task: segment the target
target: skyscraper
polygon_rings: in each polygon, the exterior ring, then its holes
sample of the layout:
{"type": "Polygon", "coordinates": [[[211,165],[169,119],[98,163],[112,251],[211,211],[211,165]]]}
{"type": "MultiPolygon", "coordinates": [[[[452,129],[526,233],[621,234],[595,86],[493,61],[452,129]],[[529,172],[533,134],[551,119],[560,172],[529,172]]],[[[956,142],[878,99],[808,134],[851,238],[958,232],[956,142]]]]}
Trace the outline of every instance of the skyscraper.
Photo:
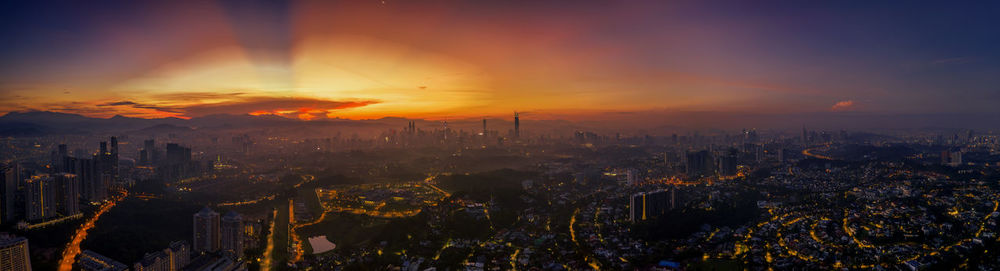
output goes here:
{"type": "Polygon", "coordinates": [[[629,206],[629,220],[633,222],[655,218],[666,213],[668,211],[673,208],[673,204],[674,200],[672,191],[664,190],[658,190],[656,191],[635,193],[630,197],[629,206]]]}
{"type": "Polygon", "coordinates": [[[64,157],[66,168],[66,172],[76,175],[79,180],[80,186],[80,196],[89,201],[96,202],[104,200],[107,195],[107,187],[103,182],[102,178],[103,174],[98,167],[97,159],[84,159],[72,157],[64,157]]]}
{"type": "Polygon", "coordinates": [[[520,135],[519,130],[519,114],[516,112],[514,112],[514,136],[515,138],[519,138],[520,135]]]}
{"type": "Polygon", "coordinates": [[[14,204],[18,185],[18,170],[15,164],[8,165],[0,164],[0,225],[4,224],[8,224],[16,220],[14,204]]]}
{"type": "Polygon", "coordinates": [[[214,252],[219,250],[220,246],[220,235],[219,237],[220,227],[219,214],[206,207],[193,216],[193,250],[198,253],[207,252],[214,252]]]}
{"type": "Polygon", "coordinates": [[[9,271],[28,271],[32,270],[31,266],[28,242],[27,238],[14,236],[6,233],[0,233],[0,270],[9,271]]]}
{"type": "Polygon", "coordinates": [[[690,152],[686,152],[686,172],[689,177],[693,177],[706,176],[711,175],[713,171],[712,169],[713,161],[710,153],[706,150],[700,150],[702,151],[690,152]]]}
{"type": "Polygon", "coordinates": [[[52,177],[48,175],[37,175],[25,180],[25,213],[27,221],[36,221],[45,219],[55,217],[56,213],[56,208],[55,185],[52,177]]]}
{"type": "Polygon", "coordinates": [[[65,172],[66,168],[64,161],[65,158],[69,156],[68,153],[68,148],[66,144],[58,144],[58,150],[56,154],[53,158],[51,164],[55,170],[55,172],[65,172]]]}
{"type": "Polygon", "coordinates": [[[738,174],[738,169],[739,151],[733,148],[729,148],[719,159],[719,164],[718,162],[719,170],[718,169],[719,175],[726,176],[732,176],[738,174]]]}
{"type": "Polygon", "coordinates": [[[243,257],[243,221],[242,216],[235,212],[229,211],[221,220],[221,249],[224,251],[231,252],[238,259],[243,257]]]}
{"type": "Polygon", "coordinates": [[[155,139],[149,139],[144,141],[144,146],[143,150],[145,150],[147,155],[147,165],[156,165],[159,161],[159,153],[155,146],[155,139]]]}
{"type": "Polygon", "coordinates": [[[64,216],[72,216],[80,213],[79,203],[80,193],[80,180],[77,175],[66,173],[53,174],[53,179],[55,183],[56,210],[64,216]]]}

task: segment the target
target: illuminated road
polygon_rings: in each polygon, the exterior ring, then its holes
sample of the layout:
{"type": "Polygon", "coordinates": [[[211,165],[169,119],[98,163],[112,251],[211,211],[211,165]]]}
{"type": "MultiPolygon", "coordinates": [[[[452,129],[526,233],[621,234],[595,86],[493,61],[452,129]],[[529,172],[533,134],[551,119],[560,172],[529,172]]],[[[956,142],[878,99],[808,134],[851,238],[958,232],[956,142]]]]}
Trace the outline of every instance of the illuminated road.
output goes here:
{"type": "Polygon", "coordinates": [[[574,225],[576,221],[576,216],[579,214],[580,210],[578,207],[577,209],[575,209],[570,219],[569,224],[569,231],[571,236],[571,240],[578,246],[579,246],[579,242],[577,240],[574,228],[574,225]]]}
{"type": "Polygon", "coordinates": [[[267,239],[268,240],[266,248],[263,255],[263,260],[260,265],[260,270],[265,271],[269,271],[272,266],[273,257],[274,253],[274,238],[275,226],[278,213],[276,208],[273,211],[271,222],[270,229],[267,239]]]}
{"type": "Polygon", "coordinates": [[[300,261],[304,253],[304,249],[302,240],[300,240],[295,230],[299,227],[295,226],[294,211],[294,206],[293,199],[289,199],[289,234],[288,232],[290,242],[294,245],[294,254],[290,261],[294,263],[300,261]]]}
{"type": "Polygon", "coordinates": [[[121,191],[124,193],[121,196],[112,198],[112,200],[101,206],[97,213],[96,213],[78,228],[73,238],[63,251],[58,270],[61,271],[69,271],[73,270],[73,266],[75,259],[81,252],[80,245],[86,238],[90,229],[93,228],[99,217],[115,206],[117,202],[128,196],[127,195],[127,191],[121,191]]]}
{"type": "Polygon", "coordinates": [[[433,189],[445,195],[441,198],[447,198],[451,194],[441,189],[433,184],[432,181],[436,178],[436,174],[428,177],[424,180],[427,185],[433,189]]]}
{"type": "Polygon", "coordinates": [[[802,152],[803,155],[814,158],[826,160],[834,160],[831,157],[813,153],[819,147],[816,147],[812,148],[804,149],[802,152]]]}

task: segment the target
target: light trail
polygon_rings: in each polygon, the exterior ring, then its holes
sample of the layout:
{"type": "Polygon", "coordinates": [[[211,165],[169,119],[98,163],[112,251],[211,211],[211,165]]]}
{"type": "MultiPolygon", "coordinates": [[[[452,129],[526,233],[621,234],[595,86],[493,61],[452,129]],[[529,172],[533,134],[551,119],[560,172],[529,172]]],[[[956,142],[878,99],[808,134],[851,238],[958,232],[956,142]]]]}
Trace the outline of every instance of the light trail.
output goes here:
{"type": "Polygon", "coordinates": [[[73,238],[64,250],[60,262],[58,269],[60,271],[69,271],[73,270],[73,265],[76,257],[81,253],[80,244],[86,239],[89,230],[95,226],[97,220],[105,213],[117,204],[117,202],[128,196],[127,191],[123,191],[121,196],[112,198],[112,200],[104,204],[93,217],[90,218],[78,228],[73,238]]]}
{"type": "Polygon", "coordinates": [[[579,214],[580,210],[578,207],[577,209],[575,209],[570,219],[569,224],[569,229],[571,236],[571,240],[578,246],[579,246],[579,242],[577,240],[573,224],[574,225],[576,220],[576,216],[579,214]]]}
{"type": "Polygon", "coordinates": [[[826,160],[834,160],[831,157],[823,155],[813,153],[811,152],[817,149],[817,147],[813,147],[815,148],[811,148],[805,149],[801,152],[803,155],[815,158],[826,160]]]}
{"type": "Polygon", "coordinates": [[[265,271],[270,271],[272,262],[274,246],[274,235],[276,222],[277,218],[277,209],[274,209],[269,232],[267,239],[268,240],[266,248],[263,255],[263,261],[260,265],[260,270],[265,271]]]}
{"type": "MultiPolygon", "coordinates": [[[[519,248],[515,250],[515,251],[510,257],[512,268],[511,270],[516,271],[517,271],[517,258],[521,250],[520,248],[519,248]]],[[[510,246],[509,243],[508,246],[510,246]]]]}

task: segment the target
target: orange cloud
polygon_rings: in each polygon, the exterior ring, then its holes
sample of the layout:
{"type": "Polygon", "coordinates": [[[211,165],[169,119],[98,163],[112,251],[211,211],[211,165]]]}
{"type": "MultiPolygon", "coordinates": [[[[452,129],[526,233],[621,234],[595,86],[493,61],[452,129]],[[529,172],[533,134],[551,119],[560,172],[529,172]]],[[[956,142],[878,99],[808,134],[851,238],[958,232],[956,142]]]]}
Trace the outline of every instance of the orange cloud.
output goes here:
{"type": "Polygon", "coordinates": [[[844,111],[852,109],[855,105],[853,100],[843,100],[845,101],[840,101],[834,104],[831,108],[831,110],[836,111],[844,111]]]}

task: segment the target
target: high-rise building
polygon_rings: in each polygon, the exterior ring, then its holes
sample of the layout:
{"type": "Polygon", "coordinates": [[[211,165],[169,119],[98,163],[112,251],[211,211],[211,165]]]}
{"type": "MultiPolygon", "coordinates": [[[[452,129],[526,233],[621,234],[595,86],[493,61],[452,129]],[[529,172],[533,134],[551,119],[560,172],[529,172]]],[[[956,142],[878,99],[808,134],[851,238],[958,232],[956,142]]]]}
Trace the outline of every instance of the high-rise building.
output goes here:
{"type": "Polygon", "coordinates": [[[4,165],[6,164],[0,164],[0,225],[13,223],[16,219],[15,202],[18,186],[18,179],[19,173],[16,164],[4,165]]]}
{"type": "Polygon", "coordinates": [[[174,143],[168,143],[166,149],[166,163],[171,165],[178,164],[187,163],[191,161],[191,149],[183,147],[178,144],[174,143]]]}
{"type": "Polygon", "coordinates": [[[160,154],[156,147],[154,139],[149,139],[144,141],[144,146],[143,150],[145,150],[147,154],[147,165],[155,165],[159,162],[160,154]]]}
{"type": "Polygon", "coordinates": [[[673,208],[674,199],[673,198],[672,188],[670,191],[666,190],[660,190],[649,192],[642,192],[634,194],[630,197],[629,206],[629,220],[633,222],[656,218],[673,208]]]}
{"type": "Polygon", "coordinates": [[[82,159],[74,157],[65,157],[66,172],[74,174],[80,179],[80,196],[89,201],[96,202],[104,200],[107,196],[107,186],[101,176],[104,175],[100,170],[96,159],[82,159]]]}
{"type": "Polygon", "coordinates": [[[686,154],[686,172],[689,177],[695,177],[708,176],[713,174],[713,160],[710,153],[706,150],[700,150],[702,151],[688,152],[686,154]]]}
{"type": "Polygon", "coordinates": [[[105,200],[108,194],[107,190],[110,185],[110,177],[105,173],[101,171],[99,160],[96,156],[92,159],[86,159],[71,157],[65,158],[67,168],[66,172],[74,174],[78,176],[80,184],[80,195],[82,198],[92,202],[97,202],[105,200]]]}
{"type": "Polygon", "coordinates": [[[72,216],[80,213],[79,201],[80,195],[80,180],[77,175],[66,173],[59,173],[52,176],[55,183],[56,210],[64,216],[72,216]]]}
{"type": "Polygon", "coordinates": [[[737,174],[738,166],[739,154],[738,150],[731,148],[722,155],[719,159],[719,175],[726,176],[733,176],[737,174]]]}
{"type": "Polygon", "coordinates": [[[55,172],[65,172],[66,166],[64,163],[64,158],[69,157],[68,148],[66,144],[59,144],[57,151],[53,157],[51,164],[55,172]]]}
{"type": "Polygon", "coordinates": [[[56,197],[55,193],[56,187],[55,182],[51,176],[47,175],[35,175],[25,181],[25,216],[28,221],[37,221],[51,218],[56,216],[56,197]]]}
{"type": "Polygon", "coordinates": [[[183,241],[177,241],[171,242],[169,246],[165,251],[170,257],[170,264],[171,262],[170,270],[179,270],[186,266],[190,263],[190,250],[187,242],[183,241]]]}
{"type": "Polygon", "coordinates": [[[220,246],[220,235],[219,237],[220,228],[219,213],[212,211],[210,208],[206,207],[193,216],[193,250],[198,253],[207,252],[214,252],[219,250],[220,246]]]}
{"type": "Polygon", "coordinates": [[[514,136],[515,138],[519,138],[520,137],[519,124],[519,113],[515,112],[514,113],[514,136]]]}
{"type": "Polygon", "coordinates": [[[19,237],[5,233],[0,233],[0,270],[9,271],[28,271],[32,270],[28,244],[28,240],[23,237],[19,237]]]}
{"type": "Polygon", "coordinates": [[[110,139],[111,142],[110,157],[112,175],[113,175],[116,180],[119,175],[119,146],[118,142],[117,137],[113,136],[110,139]]]}
{"type": "Polygon", "coordinates": [[[244,244],[243,223],[242,216],[235,212],[229,211],[221,220],[221,250],[232,253],[238,259],[243,257],[244,244]]]}
{"type": "Polygon", "coordinates": [[[628,168],[625,173],[626,173],[626,181],[627,185],[632,186],[636,186],[637,184],[638,186],[641,181],[641,177],[637,168],[628,168]]]}
{"type": "Polygon", "coordinates": [[[804,144],[807,144],[808,142],[807,130],[806,130],[805,126],[803,126],[800,137],[800,141],[804,144]]]}

